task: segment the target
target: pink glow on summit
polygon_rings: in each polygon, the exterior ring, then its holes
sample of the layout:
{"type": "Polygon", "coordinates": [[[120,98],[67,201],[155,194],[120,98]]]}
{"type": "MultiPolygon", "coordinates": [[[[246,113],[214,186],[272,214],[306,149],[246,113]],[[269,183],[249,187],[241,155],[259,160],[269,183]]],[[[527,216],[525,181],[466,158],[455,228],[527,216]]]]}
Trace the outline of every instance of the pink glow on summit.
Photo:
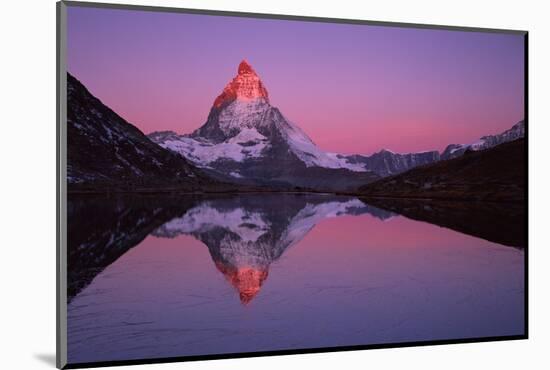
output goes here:
{"type": "Polygon", "coordinates": [[[225,104],[237,99],[244,100],[249,100],[262,98],[269,103],[268,93],[261,80],[254,70],[246,60],[244,60],[239,64],[237,76],[224,88],[223,93],[218,96],[214,102],[214,107],[218,108],[225,104]]]}
{"type": "Polygon", "coordinates": [[[399,152],[441,149],[451,143],[468,143],[488,134],[500,133],[524,118],[524,71],[523,36],[518,35],[305,22],[123,10],[68,7],[68,70],[89,88],[91,92],[128,121],[146,132],[170,130],[180,133],[189,133],[203,125],[212,106],[234,98],[234,83],[252,83],[251,93],[264,95],[291,121],[299,126],[323,149],[336,152],[369,154],[384,148],[399,152]],[[238,67],[243,58],[249,62],[246,66],[238,67]]]}

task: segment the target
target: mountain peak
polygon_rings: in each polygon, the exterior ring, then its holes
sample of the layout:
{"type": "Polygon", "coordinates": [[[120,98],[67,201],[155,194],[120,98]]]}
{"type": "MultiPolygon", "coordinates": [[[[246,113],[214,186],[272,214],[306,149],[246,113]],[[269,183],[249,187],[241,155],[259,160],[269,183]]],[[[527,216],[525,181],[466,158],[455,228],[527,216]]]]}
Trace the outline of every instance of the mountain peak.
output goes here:
{"type": "Polygon", "coordinates": [[[252,74],[256,74],[256,73],[252,67],[245,58],[240,63],[238,67],[238,73],[239,75],[251,73],[252,74]]]}
{"type": "Polygon", "coordinates": [[[214,107],[219,108],[228,104],[236,100],[241,100],[248,101],[258,99],[262,99],[269,103],[267,91],[259,77],[255,71],[245,59],[243,59],[238,66],[238,75],[228,84],[214,102],[214,107]]]}
{"type": "Polygon", "coordinates": [[[238,268],[230,266],[227,266],[217,261],[216,265],[219,270],[224,274],[227,279],[239,293],[239,298],[242,304],[246,305],[252,301],[252,300],[259,292],[263,283],[268,275],[267,269],[248,267],[244,267],[238,268]]]}

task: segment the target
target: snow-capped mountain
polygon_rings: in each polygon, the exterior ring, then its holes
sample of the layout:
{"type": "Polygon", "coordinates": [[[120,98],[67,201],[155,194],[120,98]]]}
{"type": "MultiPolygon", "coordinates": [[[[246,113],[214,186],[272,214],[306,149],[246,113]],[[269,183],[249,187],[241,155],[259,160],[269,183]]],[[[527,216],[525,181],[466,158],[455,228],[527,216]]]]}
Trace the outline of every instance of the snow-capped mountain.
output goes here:
{"type": "Polygon", "coordinates": [[[346,157],[349,162],[361,164],[379,175],[383,177],[401,173],[415,167],[436,162],[440,160],[440,155],[438,151],[429,151],[414,153],[403,154],[399,153],[395,153],[389,150],[383,149],[369,156],[359,155],[350,155],[346,157]]]}
{"type": "Polygon", "coordinates": [[[107,188],[111,190],[121,187],[132,189],[143,187],[170,187],[187,190],[207,186],[208,182],[213,183],[199,170],[184,158],[151,142],[138,128],[127,122],[90,93],[73,75],[67,74],[67,179],[70,189],[88,189],[107,188]]]}
{"type": "Polygon", "coordinates": [[[155,132],[149,135],[150,139],[163,147],[179,153],[196,165],[236,181],[277,184],[328,189],[344,189],[375,180],[379,177],[360,163],[351,161],[345,156],[326,152],[317,147],[309,137],[296,125],[285,118],[278,108],[271,105],[266,88],[255,71],[245,60],[239,64],[237,76],[226,86],[221,94],[215,99],[206,123],[189,135],[179,135],[173,132],[155,132]],[[327,176],[333,178],[327,182],[327,176]]]}
{"type": "Polygon", "coordinates": [[[524,137],[524,121],[520,121],[510,129],[500,134],[484,136],[474,143],[468,144],[449,144],[441,154],[437,151],[428,151],[404,154],[394,152],[384,149],[369,156],[359,155],[350,155],[346,156],[348,162],[362,164],[370,170],[383,177],[400,174],[416,167],[427,165],[443,160],[451,159],[461,156],[468,150],[475,151],[488,149],[497,145],[524,137]]]}
{"type": "Polygon", "coordinates": [[[462,155],[467,150],[479,150],[488,148],[523,136],[523,121],[500,135],[482,137],[480,141],[472,144],[452,144],[441,154],[437,151],[402,154],[383,149],[371,155],[347,155],[327,152],[318,147],[299,126],[288,120],[280,111],[270,103],[268,92],[258,75],[244,59],[239,65],[237,75],[215,100],[205,124],[190,134],[180,135],[171,131],[155,132],[148,135],[150,139],[163,147],[178,153],[211,175],[227,181],[274,186],[294,186],[326,190],[351,190],[380,178],[405,172],[415,167],[462,155]]]}
{"type": "Polygon", "coordinates": [[[467,151],[476,151],[488,149],[500,144],[516,140],[525,136],[525,125],[523,120],[522,120],[509,129],[500,134],[484,136],[474,143],[466,144],[449,144],[440,156],[442,160],[450,159],[458,157],[462,155],[467,151]]]}

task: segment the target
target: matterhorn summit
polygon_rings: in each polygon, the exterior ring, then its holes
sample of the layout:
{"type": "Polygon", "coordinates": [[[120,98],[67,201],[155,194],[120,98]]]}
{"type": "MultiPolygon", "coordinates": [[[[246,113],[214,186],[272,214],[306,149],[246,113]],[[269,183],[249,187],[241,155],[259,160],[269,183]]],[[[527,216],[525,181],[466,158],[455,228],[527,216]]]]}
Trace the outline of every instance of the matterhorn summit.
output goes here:
{"type": "MultiPolygon", "coordinates": [[[[260,139],[264,137],[256,131],[257,129],[270,123],[263,117],[270,112],[271,105],[268,97],[268,93],[259,76],[245,59],[239,65],[237,74],[225,87],[222,92],[214,101],[207,122],[189,136],[202,140],[220,144],[232,137],[239,136],[232,141],[243,139],[260,139]]],[[[227,154],[227,148],[221,149],[227,154]]],[[[238,148],[233,148],[235,152],[239,152],[238,148]]],[[[241,160],[246,156],[235,159],[241,160]]]]}
{"type": "MultiPolygon", "coordinates": [[[[273,106],[266,88],[257,72],[246,60],[242,60],[238,66],[236,76],[225,86],[220,95],[215,98],[206,122],[192,133],[183,135],[168,131],[151,133],[149,138],[161,146],[178,153],[211,175],[221,180],[252,185],[264,185],[286,189],[347,190],[373,181],[383,176],[408,169],[415,165],[439,159],[432,155],[421,154],[425,157],[421,160],[416,159],[416,154],[409,154],[407,158],[390,161],[386,157],[369,161],[369,157],[358,155],[346,155],[327,152],[318,147],[300,127],[286,118],[277,107],[273,106]],[[388,166],[395,161],[393,168],[388,166]]],[[[398,155],[391,152],[390,156],[398,155]]]]}
{"type": "Polygon", "coordinates": [[[259,77],[245,59],[239,64],[237,76],[224,88],[222,93],[218,96],[214,102],[214,107],[219,108],[236,100],[245,101],[260,99],[269,104],[268,93],[259,77]]]}

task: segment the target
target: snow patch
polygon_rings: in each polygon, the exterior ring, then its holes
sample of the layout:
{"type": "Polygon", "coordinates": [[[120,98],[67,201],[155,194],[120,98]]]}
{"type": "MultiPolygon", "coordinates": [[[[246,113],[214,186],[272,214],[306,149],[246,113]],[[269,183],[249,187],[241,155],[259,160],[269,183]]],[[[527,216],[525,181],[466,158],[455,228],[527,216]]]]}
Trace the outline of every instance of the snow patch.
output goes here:
{"type": "Polygon", "coordinates": [[[262,97],[257,99],[247,100],[236,100],[223,109],[220,114],[218,123],[221,130],[228,136],[237,131],[245,129],[255,129],[259,123],[266,121],[261,118],[268,112],[270,107],[262,97]]]}
{"type": "Polygon", "coordinates": [[[158,145],[178,153],[193,162],[204,167],[211,163],[221,159],[226,159],[241,162],[247,159],[260,157],[262,152],[269,147],[268,140],[254,128],[245,128],[237,135],[224,142],[217,144],[212,143],[198,139],[182,136],[178,137],[176,141],[172,138],[163,142],[158,145]]]}
{"type": "Polygon", "coordinates": [[[340,168],[346,169],[357,172],[366,172],[367,170],[364,165],[357,163],[355,164],[348,162],[347,158],[337,153],[326,152],[317,147],[309,137],[296,125],[287,120],[288,124],[284,130],[281,130],[293,152],[305,163],[307,167],[312,167],[316,166],[335,169],[340,168]]]}

